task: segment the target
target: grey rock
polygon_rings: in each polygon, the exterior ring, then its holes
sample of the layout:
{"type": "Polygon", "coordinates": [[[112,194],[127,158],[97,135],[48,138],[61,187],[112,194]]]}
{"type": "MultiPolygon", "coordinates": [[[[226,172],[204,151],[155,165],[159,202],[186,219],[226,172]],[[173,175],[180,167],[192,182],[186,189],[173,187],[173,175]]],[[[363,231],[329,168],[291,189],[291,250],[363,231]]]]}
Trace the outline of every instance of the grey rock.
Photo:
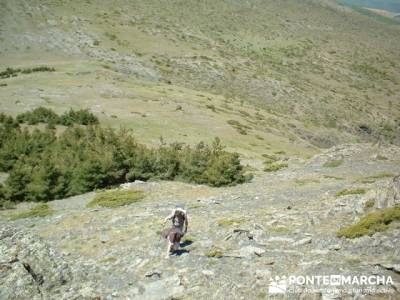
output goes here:
{"type": "Polygon", "coordinates": [[[377,205],[378,208],[388,208],[400,204],[400,175],[389,180],[378,188],[376,191],[376,195],[377,205]]]}
{"type": "Polygon", "coordinates": [[[329,248],[329,250],[335,250],[336,251],[341,249],[341,245],[339,244],[333,244],[335,245],[330,245],[329,248]]]}
{"type": "Polygon", "coordinates": [[[36,295],[38,298],[45,297],[49,294],[59,293],[65,283],[71,280],[71,270],[60,254],[51,248],[38,237],[26,231],[19,231],[6,225],[0,232],[0,268],[2,268],[0,286],[0,299],[20,299],[29,298],[29,294],[35,299],[36,295]]]}
{"type": "Polygon", "coordinates": [[[239,249],[238,254],[239,257],[245,257],[249,258],[255,256],[259,256],[263,255],[266,251],[264,249],[257,247],[249,245],[250,246],[246,246],[239,249]]]}
{"type": "Polygon", "coordinates": [[[310,244],[312,242],[312,238],[306,237],[308,238],[304,238],[295,242],[293,245],[295,246],[299,246],[307,244],[310,244]]]}
{"type": "Polygon", "coordinates": [[[180,280],[177,275],[173,275],[164,279],[157,280],[144,285],[145,290],[143,296],[142,294],[142,299],[165,299],[173,297],[177,297],[184,291],[184,287],[180,284],[180,280]]]}
{"type": "Polygon", "coordinates": [[[213,277],[214,275],[214,271],[210,270],[204,270],[203,269],[202,274],[208,277],[213,277]]]}

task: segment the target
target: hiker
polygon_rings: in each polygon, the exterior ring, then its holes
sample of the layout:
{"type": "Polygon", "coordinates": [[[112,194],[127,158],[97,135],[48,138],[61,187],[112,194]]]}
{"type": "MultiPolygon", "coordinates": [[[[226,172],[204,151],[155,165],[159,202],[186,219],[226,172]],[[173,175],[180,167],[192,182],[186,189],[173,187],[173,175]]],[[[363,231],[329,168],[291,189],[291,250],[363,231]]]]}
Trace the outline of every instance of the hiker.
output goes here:
{"type": "Polygon", "coordinates": [[[164,225],[168,220],[172,220],[172,228],[165,230],[163,235],[166,240],[167,238],[167,249],[166,258],[169,258],[170,253],[178,250],[180,243],[181,238],[186,234],[188,227],[188,218],[186,210],[181,206],[177,206],[172,210],[171,214],[164,219],[164,225]]]}

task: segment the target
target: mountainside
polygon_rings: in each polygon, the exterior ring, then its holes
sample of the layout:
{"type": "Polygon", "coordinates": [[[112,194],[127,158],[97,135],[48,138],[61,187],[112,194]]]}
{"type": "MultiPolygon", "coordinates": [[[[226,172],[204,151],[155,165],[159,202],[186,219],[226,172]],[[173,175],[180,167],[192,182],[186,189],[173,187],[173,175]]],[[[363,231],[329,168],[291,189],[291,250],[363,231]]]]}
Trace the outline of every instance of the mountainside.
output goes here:
{"type": "Polygon", "coordinates": [[[233,149],[252,157],[264,152],[266,147],[304,156],[315,153],[320,147],[328,147],[342,142],[371,141],[381,140],[399,143],[399,62],[400,26],[383,24],[330,1],[115,1],[18,1],[1,1],[0,62],[1,67],[30,67],[41,65],[55,67],[56,72],[21,74],[16,77],[1,79],[1,110],[13,114],[41,105],[63,111],[70,107],[89,108],[112,126],[123,125],[134,129],[141,140],[153,144],[162,136],[169,141],[184,141],[192,143],[202,140],[210,141],[209,128],[233,149]],[[293,142],[297,145],[295,150],[290,146],[293,142]]]}
{"type": "Polygon", "coordinates": [[[334,0],[84,0],[0,0],[0,299],[91,299],[183,299],[399,299],[400,291],[400,22],[334,0]],[[161,233],[171,225],[162,221],[177,206],[187,209],[189,226],[177,250],[166,257],[166,243],[161,233]],[[290,282],[284,276],[329,278],[329,284],[290,282]],[[391,278],[386,282],[336,282],[337,278],[391,278]]]}
{"type": "MultiPolygon", "coordinates": [[[[346,145],[328,150],[305,163],[292,163],[292,168],[273,174],[258,174],[253,182],[235,187],[217,188],[173,182],[138,182],[130,184],[128,188],[143,190],[146,196],[143,200],[128,206],[113,208],[87,208],[86,204],[94,198],[94,192],[49,203],[54,211],[53,215],[40,218],[30,218],[8,221],[6,217],[9,211],[0,212],[0,280],[0,299],[113,299],[277,299],[320,299],[398,299],[400,287],[400,229],[399,222],[390,224],[387,231],[352,239],[340,238],[336,235],[339,229],[358,221],[360,216],[377,209],[391,207],[400,201],[400,177],[391,177],[399,171],[400,147],[381,148],[362,145],[346,145]],[[291,285],[286,288],[297,290],[286,295],[272,295],[269,291],[271,277],[284,276],[297,276],[339,275],[348,276],[391,276],[394,284],[337,286],[311,285],[291,285]],[[189,213],[189,231],[178,254],[165,259],[165,244],[159,233],[164,227],[162,221],[176,202],[184,203],[189,213]],[[327,167],[326,163],[338,159],[344,161],[339,167],[327,167]],[[343,194],[344,189],[364,192],[343,194]],[[15,287],[16,275],[20,279],[15,287]]],[[[27,210],[27,204],[18,210],[27,210]]]]}

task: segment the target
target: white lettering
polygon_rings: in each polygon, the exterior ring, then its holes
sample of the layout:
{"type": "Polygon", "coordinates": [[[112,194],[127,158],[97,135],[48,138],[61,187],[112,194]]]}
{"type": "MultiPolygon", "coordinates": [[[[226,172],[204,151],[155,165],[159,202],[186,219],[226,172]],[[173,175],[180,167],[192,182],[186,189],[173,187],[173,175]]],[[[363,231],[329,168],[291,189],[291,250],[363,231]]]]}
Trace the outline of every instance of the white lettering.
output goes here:
{"type": "Polygon", "coordinates": [[[374,276],[370,276],[368,277],[369,281],[368,279],[368,284],[372,285],[376,285],[376,277],[374,276]]]}
{"type": "Polygon", "coordinates": [[[385,276],[377,276],[377,283],[375,284],[380,285],[385,284],[385,276]]]}
{"type": "Polygon", "coordinates": [[[351,276],[342,276],[342,284],[351,284],[352,281],[350,280],[352,279],[351,276]]]}
{"type": "Polygon", "coordinates": [[[388,276],[386,283],[386,285],[393,285],[394,284],[391,276],[388,276]]]}
{"type": "Polygon", "coordinates": [[[297,279],[297,284],[302,285],[304,285],[306,280],[305,280],[304,276],[298,276],[297,279]]]}
{"type": "Polygon", "coordinates": [[[362,285],[366,285],[367,283],[367,276],[361,276],[360,279],[360,284],[362,285]]]}

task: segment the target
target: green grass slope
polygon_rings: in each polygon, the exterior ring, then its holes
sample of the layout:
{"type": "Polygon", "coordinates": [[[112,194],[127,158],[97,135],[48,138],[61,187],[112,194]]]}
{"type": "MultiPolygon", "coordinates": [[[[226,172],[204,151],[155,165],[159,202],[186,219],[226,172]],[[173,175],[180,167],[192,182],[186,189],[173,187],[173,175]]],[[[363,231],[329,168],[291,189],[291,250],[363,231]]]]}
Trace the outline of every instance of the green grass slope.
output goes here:
{"type": "Polygon", "coordinates": [[[102,0],[72,1],[9,0],[0,2],[0,72],[9,67],[30,68],[43,65],[55,68],[54,72],[19,74],[15,77],[0,79],[0,110],[14,115],[41,105],[62,112],[70,108],[88,108],[104,122],[114,127],[125,126],[133,129],[140,140],[150,144],[157,144],[161,135],[168,141],[182,141],[193,143],[219,136],[228,147],[248,157],[259,157],[264,153],[280,151],[295,155],[305,156],[315,153],[319,148],[345,142],[384,140],[399,143],[400,87],[399,57],[400,27],[382,23],[330,1],[194,1],[106,1],[102,0]]]}

